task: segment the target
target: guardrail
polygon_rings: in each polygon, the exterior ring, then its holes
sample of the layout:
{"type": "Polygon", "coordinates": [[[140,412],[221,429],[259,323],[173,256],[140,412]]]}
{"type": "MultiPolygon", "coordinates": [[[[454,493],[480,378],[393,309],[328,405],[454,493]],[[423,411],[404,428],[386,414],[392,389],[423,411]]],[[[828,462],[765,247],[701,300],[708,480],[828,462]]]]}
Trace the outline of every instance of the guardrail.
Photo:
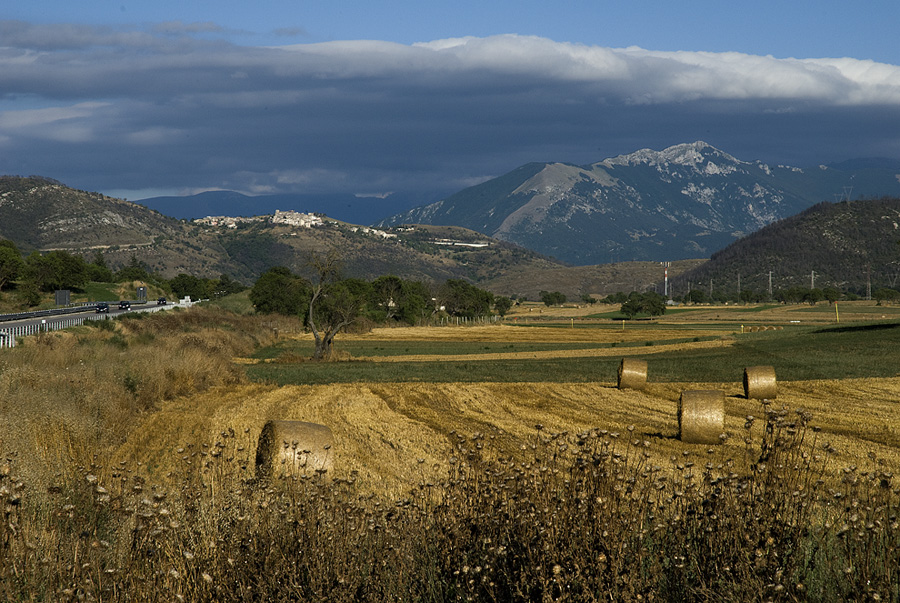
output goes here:
{"type": "Polygon", "coordinates": [[[96,302],[86,302],[81,304],[64,308],[50,309],[27,312],[0,314],[0,322],[8,321],[21,320],[32,318],[51,316],[63,315],[82,312],[87,308],[96,306],[96,302]]]}
{"type": "MultiPolygon", "coordinates": [[[[19,325],[0,328],[0,349],[15,347],[17,338],[33,335],[43,332],[55,331],[82,325],[85,321],[94,320],[109,320],[114,318],[108,314],[88,314],[84,316],[72,317],[67,315],[77,312],[84,312],[85,308],[96,306],[96,301],[77,308],[68,308],[56,310],[47,310],[17,314],[19,320],[31,318],[47,317],[40,322],[26,325],[19,325]],[[49,318],[57,315],[61,318],[49,318]]],[[[189,307],[196,303],[187,299],[178,302],[132,309],[131,312],[152,312],[161,311],[178,307],[189,307]]],[[[0,320],[17,320],[9,318],[0,318],[0,320]]],[[[7,314],[2,317],[12,316],[7,314]]]]}

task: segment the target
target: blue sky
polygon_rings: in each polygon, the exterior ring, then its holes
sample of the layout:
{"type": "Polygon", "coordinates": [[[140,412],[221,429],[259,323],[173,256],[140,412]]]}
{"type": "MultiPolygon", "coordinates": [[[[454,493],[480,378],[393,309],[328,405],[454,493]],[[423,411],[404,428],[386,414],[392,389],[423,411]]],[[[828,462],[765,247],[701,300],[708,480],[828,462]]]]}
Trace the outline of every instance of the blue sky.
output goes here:
{"type": "Polygon", "coordinates": [[[895,43],[900,4],[896,0],[864,2],[579,1],[567,2],[261,1],[50,1],[9,3],[0,14],[0,173],[47,175],[75,187],[133,198],[225,188],[252,194],[284,192],[416,193],[426,202],[535,160],[588,163],[641,149],[703,140],[742,159],[807,166],[869,156],[900,158],[900,44],[895,43]]]}

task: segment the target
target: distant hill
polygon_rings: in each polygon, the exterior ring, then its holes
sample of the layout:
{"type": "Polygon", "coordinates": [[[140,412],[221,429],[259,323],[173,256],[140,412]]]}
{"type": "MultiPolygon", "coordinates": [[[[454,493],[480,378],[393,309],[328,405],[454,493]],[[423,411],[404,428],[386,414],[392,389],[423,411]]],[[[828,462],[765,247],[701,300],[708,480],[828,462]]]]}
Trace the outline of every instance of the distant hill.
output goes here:
{"type": "Polygon", "coordinates": [[[767,292],[771,272],[773,290],[790,287],[819,288],[833,286],[862,294],[870,283],[872,288],[900,286],[900,197],[818,204],[794,216],[775,222],[713,254],[709,261],[677,278],[674,284],[683,294],[691,282],[695,288],[707,289],[711,280],[716,290],[736,291],[740,274],[740,288],[767,292]]]}
{"type": "Polygon", "coordinates": [[[848,197],[900,196],[900,161],[884,159],[861,160],[805,169],[740,160],[699,140],[658,151],[646,149],[583,166],[561,163],[532,163],[433,203],[404,212],[382,221],[380,225],[419,224],[458,225],[518,244],[577,266],[632,260],[666,261],[705,257],[767,224],[797,213],[817,203],[848,197]]]}
{"type": "Polygon", "coordinates": [[[70,188],[49,178],[0,176],[0,237],[12,240],[23,251],[62,249],[90,259],[100,250],[112,269],[128,264],[134,256],[151,270],[170,278],[182,272],[199,276],[216,277],[224,273],[249,284],[269,267],[282,264],[301,274],[310,253],[335,248],[343,255],[346,275],[368,279],[391,273],[403,278],[440,281],[450,278],[461,278],[476,282],[495,277],[510,269],[527,270],[561,266],[558,262],[521,247],[458,227],[428,226],[398,229],[390,234],[324,217],[321,226],[311,228],[274,223],[269,215],[226,225],[214,226],[172,218],[138,204],[70,188]]]}
{"type": "MultiPolygon", "coordinates": [[[[484,281],[479,285],[498,294],[527,298],[531,300],[540,300],[540,291],[558,291],[566,295],[569,301],[578,302],[584,294],[602,297],[619,292],[655,290],[663,293],[664,267],[660,262],[622,262],[589,266],[539,268],[522,270],[513,270],[501,276],[484,281]]],[[[706,259],[671,261],[668,271],[670,282],[680,275],[705,263],[706,259]]]]}
{"type": "Polygon", "coordinates": [[[211,216],[252,216],[272,214],[277,210],[286,211],[291,210],[306,213],[323,213],[332,218],[354,224],[371,225],[390,216],[410,209],[427,201],[397,193],[384,196],[358,196],[350,194],[288,194],[249,196],[233,191],[209,191],[189,196],[166,196],[141,199],[134,202],[169,216],[188,220],[211,216]]]}

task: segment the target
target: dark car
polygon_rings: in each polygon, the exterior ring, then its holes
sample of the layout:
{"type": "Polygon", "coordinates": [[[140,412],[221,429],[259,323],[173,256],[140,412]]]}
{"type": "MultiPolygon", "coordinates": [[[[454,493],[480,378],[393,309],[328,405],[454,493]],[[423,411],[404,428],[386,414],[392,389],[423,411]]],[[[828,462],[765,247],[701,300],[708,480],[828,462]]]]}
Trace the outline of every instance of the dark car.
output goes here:
{"type": "Polygon", "coordinates": [[[130,310],[131,306],[131,302],[127,301],[124,300],[119,302],[119,309],[124,310],[130,310]]]}
{"type": "Polygon", "coordinates": [[[99,302],[98,304],[97,302],[95,309],[96,313],[108,313],[109,311],[109,304],[106,302],[99,302]]]}
{"type": "Polygon", "coordinates": [[[166,305],[167,303],[167,301],[165,297],[159,297],[157,300],[157,305],[166,305]]]}

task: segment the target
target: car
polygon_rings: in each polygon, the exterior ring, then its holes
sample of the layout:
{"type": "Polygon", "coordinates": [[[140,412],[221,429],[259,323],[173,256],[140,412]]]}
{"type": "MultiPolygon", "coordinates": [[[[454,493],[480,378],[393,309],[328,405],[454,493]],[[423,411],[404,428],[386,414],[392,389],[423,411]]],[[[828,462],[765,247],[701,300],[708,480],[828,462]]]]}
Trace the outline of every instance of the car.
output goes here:
{"type": "Polygon", "coordinates": [[[157,300],[157,305],[166,305],[167,303],[167,301],[165,297],[159,297],[157,300]]]}
{"type": "Polygon", "coordinates": [[[118,307],[122,310],[130,310],[131,306],[131,304],[129,301],[123,300],[124,301],[120,301],[118,307]]]}
{"type": "Polygon", "coordinates": [[[98,313],[108,313],[109,311],[109,304],[106,302],[98,302],[95,307],[95,312],[98,313]]]}

